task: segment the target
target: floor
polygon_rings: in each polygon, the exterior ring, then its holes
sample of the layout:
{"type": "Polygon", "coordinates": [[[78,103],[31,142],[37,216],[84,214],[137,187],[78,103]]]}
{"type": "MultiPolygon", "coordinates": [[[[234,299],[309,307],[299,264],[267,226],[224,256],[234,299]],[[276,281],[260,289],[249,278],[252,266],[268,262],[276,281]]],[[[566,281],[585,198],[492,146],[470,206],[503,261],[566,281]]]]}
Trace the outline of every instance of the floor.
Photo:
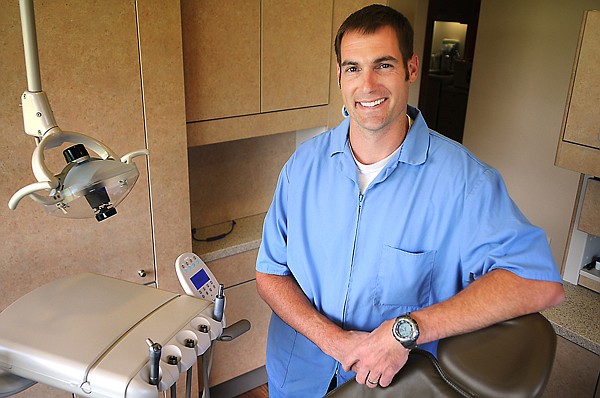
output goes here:
{"type": "Polygon", "coordinates": [[[600,356],[589,351],[561,337],[558,337],[556,355],[551,375],[549,381],[541,398],[568,398],[572,397],[591,398],[600,398],[600,356]]]}
{"type": "Polygon", "coordinates": [[[269,396],[268,389],[267,385],[263,385],[245,393],[239,396],[241,398],[268,398],[269,396]]]}

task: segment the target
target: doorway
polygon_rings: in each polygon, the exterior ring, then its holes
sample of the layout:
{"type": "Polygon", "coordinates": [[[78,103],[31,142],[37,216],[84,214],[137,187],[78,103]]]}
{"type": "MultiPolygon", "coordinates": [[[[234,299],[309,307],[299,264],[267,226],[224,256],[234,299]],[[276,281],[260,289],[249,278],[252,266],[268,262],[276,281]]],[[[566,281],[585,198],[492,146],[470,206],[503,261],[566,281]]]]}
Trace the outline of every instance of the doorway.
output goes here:
{"type": "Polygon", "coordinates": [[[475,45],[480,6],[480,0],[430,0],[428,11],[422,66],[422,75],[420,88],[419,107],[429,127],[458,142],[462,142],[475,45]]]}

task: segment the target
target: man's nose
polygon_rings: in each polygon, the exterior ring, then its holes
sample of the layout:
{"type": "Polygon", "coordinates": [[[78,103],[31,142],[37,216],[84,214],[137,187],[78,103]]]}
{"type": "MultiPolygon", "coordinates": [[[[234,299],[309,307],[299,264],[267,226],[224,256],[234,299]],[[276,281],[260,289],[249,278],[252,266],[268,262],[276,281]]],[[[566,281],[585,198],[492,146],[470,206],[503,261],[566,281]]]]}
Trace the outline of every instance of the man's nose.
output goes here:
{"type": "Polygon", "coordinates": [[[374,91],[378,84],[378,77],[375,71],[368,69],[363,72],[363,74],[362,87],[363,91],[367,92],[374,91]]]}

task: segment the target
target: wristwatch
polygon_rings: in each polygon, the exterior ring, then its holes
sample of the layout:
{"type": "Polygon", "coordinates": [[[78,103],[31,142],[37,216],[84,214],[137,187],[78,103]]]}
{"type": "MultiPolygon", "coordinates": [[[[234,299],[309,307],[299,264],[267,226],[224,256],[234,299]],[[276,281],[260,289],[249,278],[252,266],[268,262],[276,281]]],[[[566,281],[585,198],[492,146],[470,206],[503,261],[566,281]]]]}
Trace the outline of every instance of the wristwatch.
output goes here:
{"type": "Polygon", "coordinates": [[[416,342],[419,336],[419,330],[417,322],[410,316],[410,313],[407,313],[396,318],[392,328],[392,333],[396,340],[402,344],[405,348],[409,349],[413,349],[417,347],[416,342]]]}

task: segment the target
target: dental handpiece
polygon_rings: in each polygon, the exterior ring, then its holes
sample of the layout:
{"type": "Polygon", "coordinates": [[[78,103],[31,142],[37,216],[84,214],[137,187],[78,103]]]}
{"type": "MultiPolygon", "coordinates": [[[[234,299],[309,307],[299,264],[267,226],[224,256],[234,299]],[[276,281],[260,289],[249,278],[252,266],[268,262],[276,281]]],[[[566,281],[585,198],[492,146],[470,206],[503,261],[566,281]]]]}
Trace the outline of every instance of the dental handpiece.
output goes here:
{"type": "Polygon", "coordinates": [[[224,294],[224,285],[220,283],[219,287],[218,292],[216,296],[214,306],[213,317],[216,321],[221,322],[223,318],[224,308],[225,297],[224,294]]]}
{"type": "Polygon", "coordinates": [[[162,350],[162,346],[158,343],[153,342],[149,337],[145,340],[149,347],[149,384],[154,385],[158,385],[159,381],[159,363],[161,355],[162,350]]]}

